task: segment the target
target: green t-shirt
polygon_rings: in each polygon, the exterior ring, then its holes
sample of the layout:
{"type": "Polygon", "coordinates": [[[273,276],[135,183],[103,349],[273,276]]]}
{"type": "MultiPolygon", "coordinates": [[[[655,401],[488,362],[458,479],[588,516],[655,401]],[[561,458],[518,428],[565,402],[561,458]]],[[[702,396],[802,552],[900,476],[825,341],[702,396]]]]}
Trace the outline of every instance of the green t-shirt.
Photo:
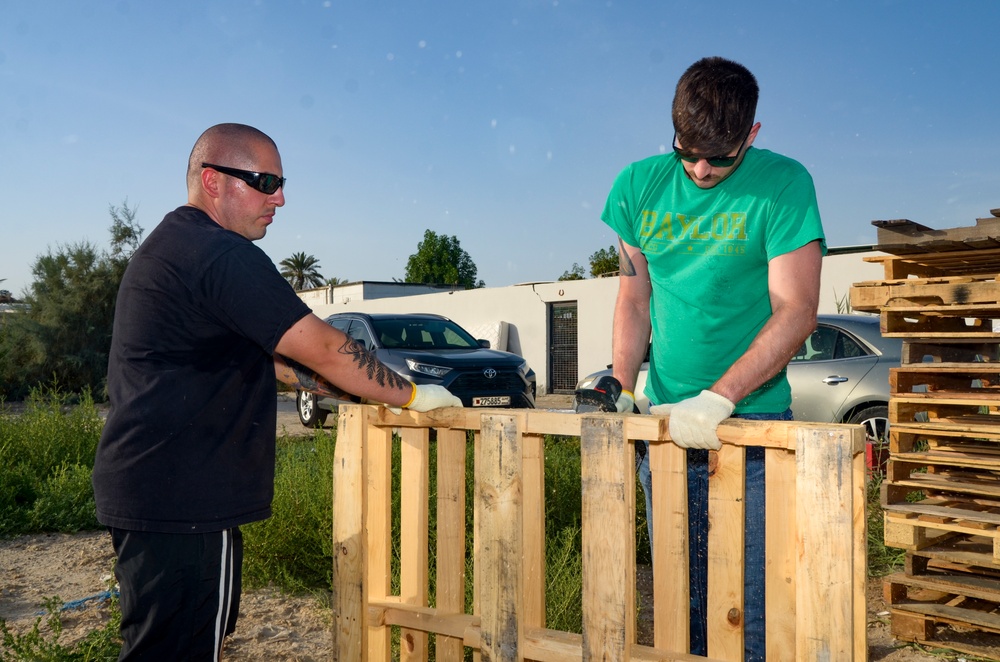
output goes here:
{"type": "MultiPolygon", "coordinates": [[[[654,156],[627,166],[616,178],[601,217],[627,244],[640,248],[648,262],[652,288],[650,306],[652,346],[645,394],[653,404],[676,403],[710,387],[745,351],[771,315],[768,287],[768,261],[819,239],[825,254],[825,242],[811,176],[799,162],[764,149],[749,148],[739,168],[713,188],[702,190],[687,178],[676,153],[654,156]]],[[[736,413],[783,413],[791,404],[790,389],[784,370],[738,403],[736,413]]]]}

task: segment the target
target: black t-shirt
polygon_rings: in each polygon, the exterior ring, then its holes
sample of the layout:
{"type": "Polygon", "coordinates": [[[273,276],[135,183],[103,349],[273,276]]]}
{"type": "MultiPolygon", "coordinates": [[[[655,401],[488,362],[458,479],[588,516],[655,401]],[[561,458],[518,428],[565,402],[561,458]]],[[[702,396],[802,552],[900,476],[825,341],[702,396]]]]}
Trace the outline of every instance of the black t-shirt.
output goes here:
{"type": "Polygon", "coordinates": [[[131,258],[118,294],[108,372],[110,410],[97,451],[93,479],[99,522],[117,528],[169,533],[205,532],[229,528],[268,517],[273,493],[276,411],[273,353],[283,333],[310,311],[259,248],[242,236],[221,227],[200,210],[186,205],[168,214],[131,258]]]}

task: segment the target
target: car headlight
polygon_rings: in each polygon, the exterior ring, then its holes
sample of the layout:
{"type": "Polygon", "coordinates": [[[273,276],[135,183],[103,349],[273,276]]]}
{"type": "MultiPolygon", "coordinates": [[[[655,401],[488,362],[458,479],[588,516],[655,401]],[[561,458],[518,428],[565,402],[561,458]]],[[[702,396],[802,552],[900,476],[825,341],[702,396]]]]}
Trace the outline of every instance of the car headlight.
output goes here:
{"type": "Polygon", "coordinates": [[[408,367],[412,372],[419,373],[438,378],[442,378],[451,371],[451,368],[422,363],[410,358],[406,358],[406,363],[408,367]]]}

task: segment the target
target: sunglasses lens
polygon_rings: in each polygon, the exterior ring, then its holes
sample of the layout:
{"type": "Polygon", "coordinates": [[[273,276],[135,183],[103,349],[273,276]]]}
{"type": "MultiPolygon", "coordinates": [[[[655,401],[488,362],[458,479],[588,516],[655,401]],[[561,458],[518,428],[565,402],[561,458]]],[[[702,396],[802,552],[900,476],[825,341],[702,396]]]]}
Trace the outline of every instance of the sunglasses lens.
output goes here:
{"type": "Polygon", "coordinates": [[[736,157],[722,157],[716,158],[708,159],[709,165],[713,167],[719,168],[728,167],[732,166],[736,161],[736,157]]]}
{"type": "Polygon", "coordinates": [[[274,194],[282,184],[281,178],[271,174],[261,174],[257,182],[256,188],[260,191],[268,195],[274,194]]]}

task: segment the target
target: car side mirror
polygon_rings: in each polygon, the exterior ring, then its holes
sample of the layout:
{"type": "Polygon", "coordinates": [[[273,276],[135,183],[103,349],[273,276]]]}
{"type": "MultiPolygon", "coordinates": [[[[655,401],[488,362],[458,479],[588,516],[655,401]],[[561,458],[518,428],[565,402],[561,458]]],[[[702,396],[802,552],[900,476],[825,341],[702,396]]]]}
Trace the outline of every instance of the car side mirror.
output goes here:
{"type": "Polygon", "coordinates": [[[489,340],[483,339],[477,339],[478,343],[481,348],[485,348],[487,349],[491,348],[491,344],[489,340]]]}

